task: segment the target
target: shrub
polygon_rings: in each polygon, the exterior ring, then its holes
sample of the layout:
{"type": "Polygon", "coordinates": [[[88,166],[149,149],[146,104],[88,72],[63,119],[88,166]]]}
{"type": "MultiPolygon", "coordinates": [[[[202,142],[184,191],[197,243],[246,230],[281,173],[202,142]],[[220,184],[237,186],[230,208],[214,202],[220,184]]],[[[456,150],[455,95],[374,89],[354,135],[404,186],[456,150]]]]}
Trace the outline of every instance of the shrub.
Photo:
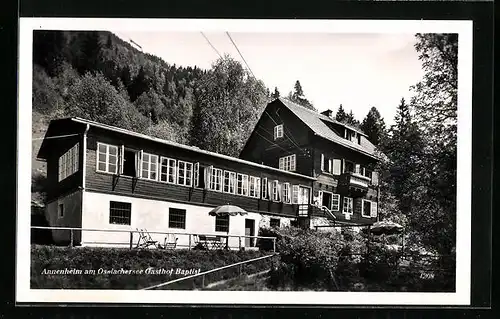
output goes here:
{"type": "Polygon", "coordinates": [[[313,230],[304,230],[292,227],[276,230],[266,230],[266,232],[275,232],[277,239],[277,250],[280,254],[279,259],[274,265],[270,274],[271,275],[270,284],[276,288],[282,288],[288,286],[295,288],[303,287],[314,289],[322,289],[335,290],[340,289],[337,271],[339,266],[345,264],[344,257],[340,255],[343,248],[343,244],[340,235],[336,233],[331,233],[317,232],[313,230]]]}
{"type": "MultiPolygon", "coordinates": [[[[72,248],[52,246],[41,246],[33,245],[31,249],[31,289],[40,289],[140,289],[185,276],[181,274],[157,274],[153,275],[141,274],[74,274],[62,275],[42,274],[44,269],[54,270],[59,269],[97,270],[100,268],[105,269],[144,270],[150,267],[158,269],[198,269],[202,272],[239,262],[263,256],[263,252],[255,251],[210,251],[188,250],[145,250],[117,248],[94,248],[86,247],[72,248]]],[[[239,267],[233,267],[206,275],[205,284],[216,281],[229,279],[238,276],[240,271],[239,267]]],[[[244,273],[253,273],[269,269],[272,262],[269,258],[248,264],[244,268],[244,273]]],[[[202,278],[193,279],[166,286],[167,289],[187,289],[200,288],[202,278]]]]}

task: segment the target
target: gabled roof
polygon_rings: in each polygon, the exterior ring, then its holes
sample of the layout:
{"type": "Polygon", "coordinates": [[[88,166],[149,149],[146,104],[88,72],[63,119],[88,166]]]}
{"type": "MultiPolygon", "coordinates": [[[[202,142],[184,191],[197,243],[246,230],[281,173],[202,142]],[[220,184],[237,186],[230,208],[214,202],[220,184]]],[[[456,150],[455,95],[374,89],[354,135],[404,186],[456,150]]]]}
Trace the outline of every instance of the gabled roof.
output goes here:
{"type": "Polygon", "coordinates": [[[376,147],[366,138],[366,134],[362,132],[358,129],[335,120],[325,115],[321,114],[280,97],[277,99],[294,114],[317,135],[323,138],[348,148],[358,151],[375,159],[379,159],[379,156],[376,152],[376,147]],[[341,125],[361,134],[361,144],[354,143],[340,136],[331,129],[328,126],[325,122],[329,122],[341,125]]]}
{"type": "Polygon", "coordinates": [[[277,168],[268,166],[245,160],[201,149],[199,147],[182,144],[167,140],[162,139],[139,133],[134,132],[129,130],[93,121],[81,118],[73,117],[74,118],[59,119],[52,122],[63,121],[70,121],[87,125],[105,130],[121,133],[126,135],[144,139],[167,145],[180,148],[198,153],[207,155],[231,161],[240,163],[259,168],[281,173],[282,174],[295,176],[311,180],[316,180],[314,177],[308,176],[292,172],[281,170],[277,168]]]}

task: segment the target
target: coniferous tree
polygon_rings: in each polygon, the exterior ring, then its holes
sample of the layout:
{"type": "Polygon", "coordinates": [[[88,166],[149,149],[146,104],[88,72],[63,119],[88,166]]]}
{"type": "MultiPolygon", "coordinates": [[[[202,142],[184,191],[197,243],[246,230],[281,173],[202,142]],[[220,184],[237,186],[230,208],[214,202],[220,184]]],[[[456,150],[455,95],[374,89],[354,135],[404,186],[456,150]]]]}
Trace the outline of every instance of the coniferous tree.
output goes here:
{"type": "Polygon", "coordinates": [[[386,129],[384,121],[379,112],[375,107],[372,107],[366,116],[363,120],[360,127],[364,133],[368,134],[368,139],[375,145],[379,145],[381,139],[384,134],[386,129]]]}
{"type": "Polygon", "coordinates": [[[95,72],[99,71],[101,66],[102,49],[102,45],[100,36],[99,32],[95,31],[89,31],[91,32],[86,32],[82,38],[81,52],[81,56],[78,61],[77,68],[80,74],[84,74],[88,71],[95,72]]]}
{"type": "Polygon", "coordinates": [[[151,86],[151,81],[149,77],[146,73],[143,66],[141,66],[137,75],[132,82],[129,88],[129,93],[131,101],[133,102],[143,93],[148,91],[151,86]]]}
{"type": "Polygon", "coordinates": [[[412,105],[415,110],[415,120],[426,138],[421,170],[418,173],[420,177],[420,191],[414,196],[423,198],[418,203],[418,211],[412,215],[412,227],[418,232],[421,243],[427,247],[431,247],[443,255],[453,254],[456,242],[456,226],[457,146],[456,126],[457,122],[458,34],[417,34],[415,48],[419,56],[424,72],[422,80],[412,87],[414,94],[411,101],[412,105]]]}
{"type": "Polygon", "coordinates": [[[359,121],[355,119],[355,117],[352,111],[352,109],[346,116],[345,123],[350,125],[353,126],[357,126],[359,125],[359,121]]]}
{"type": "Polygon", "coordinates": [[[280,93],[277,87],[275,87],[274,91],[271,95],[272,100],[273,99],[276,99],[280,97],[280,93]]]}
{"type": "Polygon", "coordinates": [[[59,32],[40,30],[38,31],[34,31],[33,44],[33,62],[43,67],[49,76],[53,77],[53,76],[57,75],[59,67],[61,66],[64,60],[64,56],[63,49],[65,41],[64,33],[59,32]]]}
{"type": "Polygon", "coordinates": [[[301,85],[298,79],[295,83],[293,91],[289,93],[288,98],[291,101],[309,109],[316,111],[316,110],[309,100],[305,98],[303,90],[301,85]]]}
{"type": "Polygon", "coordinates": [[[341,103],[336,114],[336,120],[340,122],[345,123],[346,119],[347,119],[347,115],[344,110],[342,105],[341,103]]]}

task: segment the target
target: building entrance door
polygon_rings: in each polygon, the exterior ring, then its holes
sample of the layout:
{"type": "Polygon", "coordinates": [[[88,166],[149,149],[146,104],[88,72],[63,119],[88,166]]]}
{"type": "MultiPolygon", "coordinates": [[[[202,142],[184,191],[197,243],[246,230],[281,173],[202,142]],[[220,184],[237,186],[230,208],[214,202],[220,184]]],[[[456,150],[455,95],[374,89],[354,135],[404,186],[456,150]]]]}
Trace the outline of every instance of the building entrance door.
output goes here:
{"type": "MultiPolygon", "coordinates": [[[[245,219],[245,236],[250,236],[255,236],[255,220],[251,219],[245,219]]],[[[245,247],[254,247],[255,245],[255,239],[253,238],[248,238],[246,237],[245,240],[245,247]]]]}
{"type": "Polygon", "coordinates": [[[299,206],[299,216],[307,216],[308,209],[308,205],[310,202],[310,189],[306,187],[299,186],[298,202],[297,202],[299,206]]]}

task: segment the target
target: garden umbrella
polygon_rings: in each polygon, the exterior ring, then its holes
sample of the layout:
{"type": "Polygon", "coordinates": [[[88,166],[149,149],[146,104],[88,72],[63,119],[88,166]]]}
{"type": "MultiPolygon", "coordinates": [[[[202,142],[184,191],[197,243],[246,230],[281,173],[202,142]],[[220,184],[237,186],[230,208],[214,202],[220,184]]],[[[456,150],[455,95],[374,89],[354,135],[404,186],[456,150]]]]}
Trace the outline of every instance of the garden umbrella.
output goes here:
{"type": "Polygon", "coordinates": [[[237,206],[226,204],[228,205],[225,205],[219,206],[211,210],[209,213],[210,216],[223,216],[227,215],[231,216],[242,215],[246,215],[249,213],[237,206]]]}
{"type": "Polygon", "coordinates": [[[389,235],[399,233],[401,233],[404,227],[399,224],[391,221],[380,221],[375,223],[370,227],[370,231],[374,234],[385,234],[389,235]]]}

